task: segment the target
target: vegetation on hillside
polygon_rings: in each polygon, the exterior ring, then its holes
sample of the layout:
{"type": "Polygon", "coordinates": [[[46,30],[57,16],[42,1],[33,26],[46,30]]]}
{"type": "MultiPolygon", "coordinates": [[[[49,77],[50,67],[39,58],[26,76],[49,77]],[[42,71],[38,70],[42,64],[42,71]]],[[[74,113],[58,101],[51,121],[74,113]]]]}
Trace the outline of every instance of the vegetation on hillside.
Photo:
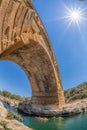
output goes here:
{"type": "Polygon", "coordinates": [[[22,99],[23,98],[19,95],[13,94],[7,91],[0,91],[0,95],[4,96],[5,97],[6,97],[17,100],[21,101],[22,99]]]}
{"type": "Polygon", "coordinates": [[[23,120],[22,119],[22,117],[20,115],[9,110],[8,109],[7,119],[11,119],[9,120],[15,119],[19,121],[23,120]]]}
{"type": "MultiPolygon", "coordinates": [[[[6,97],[10,99],[14,99],[19,101],[23,101],[30,102],[31,98],[32,97],[22,97],[19,95],[13,94],[9,92],[4,90],[5,91],[0,91],[0,95],[4,97],[6,97]]],[[[11,104],[9,102],[6,103],[11,104]]]]}
{"type": "Polygon", "coordinates": [[[66,90],[65,89],[64,95],[65,93],[65,98],[66,102],[74,101],[75,100],[80,99],[87,98],[87,82],[85,82],[80,85],[76,87],[66,90]]]}
{"type": "Polygon", "coordinates": [[[0,121],[0,126],[2,126],[2,128],[0,128],[0,130],[12,130],[12,129],[7,127],[7,123],[4,121],[0,121]]]}

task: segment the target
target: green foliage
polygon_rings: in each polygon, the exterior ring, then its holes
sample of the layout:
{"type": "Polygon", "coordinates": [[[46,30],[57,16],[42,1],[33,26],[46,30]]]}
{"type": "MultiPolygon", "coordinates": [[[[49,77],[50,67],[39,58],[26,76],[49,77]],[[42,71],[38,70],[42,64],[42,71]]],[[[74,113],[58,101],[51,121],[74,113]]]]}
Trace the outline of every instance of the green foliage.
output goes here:
{"type": "Polygon", "coordinates": [[[65,92],[65,96],[67,100],[81,99],[87,97],[87,83],[84,83],[74,88],[66,90],[65,92]]]}
{"type": "Polygon", "coordinates": [[[7,123],[4,121],[0,121],[0,125],[4,128],[3,129],[1,128],[0,130],[12,130],[12,129],[7,127],[7,123]]]}
{"type": "Polygon", "coordinates": [[[64,120],[64,118],[62,117],[52,117],[51,120],[64,120]]]}
{"type": "Polygon", "coordinates": [[[66,103],[67,102],[73,101],[79,99],[87,98],[87,82],[84,82],[84,83],[76,87],[69,89],[64,92],[65,96],[66,103]]]}
{"type": "Polygon", "coordinates": [[[5,97],[10,97],[11,95],[11,93],[7,91],[2,91],[2,95],[5,97]]]}
{"type": "Polygon", "coordinates": [[[22,119],[22,117],[20,115],[9,110],[8,111],[7,118],[11,120],[14,119],[18,120],[19,121],[23,120],[22,119]]]}
{"type": "Polygon", "coordinates": [[[0,95],[4,96],[5,97],[6,97],[17,100],[21,101],[22,99],[22,97],[18,95],[12,94],[10,92],[6,91],[2,91],[1,93],[0,91],[0,95]]]}

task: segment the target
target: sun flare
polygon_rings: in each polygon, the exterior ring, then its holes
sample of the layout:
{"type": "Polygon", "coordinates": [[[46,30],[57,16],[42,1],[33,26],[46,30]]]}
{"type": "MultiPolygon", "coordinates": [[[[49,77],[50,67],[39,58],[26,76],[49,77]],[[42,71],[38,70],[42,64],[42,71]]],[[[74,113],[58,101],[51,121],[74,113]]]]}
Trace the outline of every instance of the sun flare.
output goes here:
{"type": "Polygon", "coordinates": [[[84,17],[82,16],[84,16],[82,10],[80,9],[72,9],[68,11],[67,16],[66,16],[68,21],[72,23],[73,23],[73,22],[78,24],[83,21],[84,17]]]}
{"type": "Polygon", "coordinates": [[[70,14],[70,19],[73,21],[80,21],[81,17],[81,15],[79,11],[78,10],[76,11],[72,11],[70,14]]]}
{"type": "Polygon", "coordinates": [[[66,11],[64,12],[66,12],[64,17],[62,18],[66,20],[65,21],[68,23],[68,27],[69,27],[73,24],[75,24],[79,27],[81,23],[85,20],[87,20],[84,15],[84,10],[86,10],[79,7],[72,7],[70,8],[66,7],[66,11]]]}

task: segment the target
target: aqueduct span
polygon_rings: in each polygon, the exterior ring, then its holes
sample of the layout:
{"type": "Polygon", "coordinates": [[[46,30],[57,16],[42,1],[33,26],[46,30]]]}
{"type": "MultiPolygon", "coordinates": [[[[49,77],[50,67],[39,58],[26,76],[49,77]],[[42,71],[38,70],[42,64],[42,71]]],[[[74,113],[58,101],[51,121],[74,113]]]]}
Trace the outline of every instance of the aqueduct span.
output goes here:
{"type": "Polygon", "coordinates": [[[58,68],[56,60],[49,40],[47,34],[41,21],[38,15],[30,2],[25,2],[22,0],[0,0],[0,57],[1,61],[3,59],[10,60],[16,63],[21,66],[26,73],[30,81],[32,90],[32,98],[31,103],[35,105],[40,105],[44,106],[49,105],[55,105],[59,107],[60,107],[65,104],[63,90],[61,82],[58,68]]]}

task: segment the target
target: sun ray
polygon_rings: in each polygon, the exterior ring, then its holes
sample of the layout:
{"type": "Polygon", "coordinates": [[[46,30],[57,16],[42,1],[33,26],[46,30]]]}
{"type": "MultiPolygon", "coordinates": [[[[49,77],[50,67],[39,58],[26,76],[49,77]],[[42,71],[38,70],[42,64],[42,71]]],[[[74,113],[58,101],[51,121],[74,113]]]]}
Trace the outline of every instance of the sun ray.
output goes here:
{"type": "Polygon", "coordinates": [[[82,24],[83,26],[83,22],[85,24],[87,20],[87,17],[86,19],[85,14],[87,10],[87,8],[83,8],[80,6],[78,7],[77,5],[71,6],[69,7],[64,4],[64,6],[66,10],[64,12],[64,16],[63,16],[57,19],[62,20],[63,20],[64,24],[67,25],[64,31],[64,36],[68,30],[72,25],[73,27],[76,26],[78,30],[82,40],[84,44],[84,48],[85,46],[86,41],[83,35],[81,29],[82,24]]]}
{"type": "Polygon", "coordinates": [[[65,30],[65,33],[67,31],[72,24],[72,21],[70,21],[65,30]]]}
{"type": "MultiPolygon", "coordinates": [[[[70,8],[65,5],[64,6],[66,10],[66,12],[65,16],[60,18],[61,19],[65,19],[65,20],[68,24],[68,25],[66,30],[73,24],[77,25],[78,24],[78,25],[82,23],[82,22],[87,20],[87,18],[84,17],[84,12],[87,8],[82,9],[81,7],[77,7],[75,4],[74,8],[72,5],[70,8]]],[[[77,27],[78,27],[79,26],[77,26],[77,27]]]]}
{"type": "Polygon", "coordinates": [[[82,33],[79,23],[77,21],[77,26],[82,40],[85,48],[86,48],[86,45],[85,42],[86,44],[85,39],[82,33]]]}

